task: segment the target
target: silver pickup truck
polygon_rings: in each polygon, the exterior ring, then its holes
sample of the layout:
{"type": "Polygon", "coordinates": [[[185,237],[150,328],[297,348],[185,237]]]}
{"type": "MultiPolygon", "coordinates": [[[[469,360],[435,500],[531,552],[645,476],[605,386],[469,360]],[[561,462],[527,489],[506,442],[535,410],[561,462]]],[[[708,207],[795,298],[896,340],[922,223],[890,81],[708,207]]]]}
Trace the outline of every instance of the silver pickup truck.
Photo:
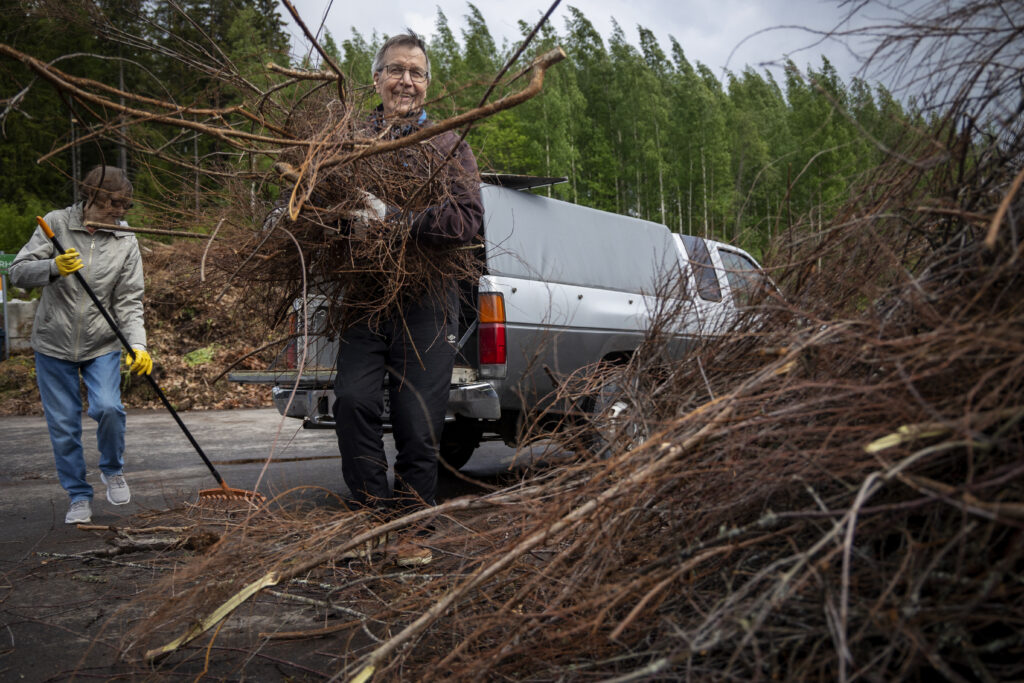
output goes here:
{"type": "MultiPolygon", "coordinates": [[[[557,406],[545,405],[557,379],[598,361],[622,362],[636,349],[661,305],[655,293],[665,296],[665,282],[675,282],[674,292],[687,300],[687,313],[676,332],[681,355],[695,338],[727,329],[748,296],[764,280],[757,262],[741,249],[698,237],[674,234],[664,225],[563,202],[528,192],[529,188],[561,180],[486,174],[481,190],[484,207],[485,274],[475,283],[467,283],[465,297],[477,305],[463,305],[459,351],[454,368],[440,454],[453,468],[464,466],[483,438],[498,438],[515,445],[525,416],[541,409],[557,414],[557,406]]],[[[302,337],[290,342],[269,370],[232,372],[231,381],[270,385],[275,406],[284,415],[304,420],[305,428],[333,428],[333,381],[337,339],[323,333],[326,316],[323,298],[312,297],[307,303],[307,324],[301,320],[301,302],[295,302],[292,323],[295,333],[309,332],[303,354],[302,337]]]]}

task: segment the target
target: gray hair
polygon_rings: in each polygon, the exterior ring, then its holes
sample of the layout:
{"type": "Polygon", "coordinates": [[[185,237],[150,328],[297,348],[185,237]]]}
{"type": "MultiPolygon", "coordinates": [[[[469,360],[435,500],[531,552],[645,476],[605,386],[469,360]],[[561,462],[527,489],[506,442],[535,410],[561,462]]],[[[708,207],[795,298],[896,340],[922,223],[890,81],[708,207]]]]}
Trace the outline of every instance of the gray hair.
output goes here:
{"type": "Polygon", "coordinates": [[[371,71],[371,78],[381,72],[385,65],[383,62],[385,55],[390,48],[396,46],[407,46],[419,48],[424,54],[426,60],[427,72],[427,79],[430,80],[430,60],[424,40],[417,34],[410,29],[406,28],[406,33],[396,35],[388,38],[377,52],[372,62],[371,71]]]}

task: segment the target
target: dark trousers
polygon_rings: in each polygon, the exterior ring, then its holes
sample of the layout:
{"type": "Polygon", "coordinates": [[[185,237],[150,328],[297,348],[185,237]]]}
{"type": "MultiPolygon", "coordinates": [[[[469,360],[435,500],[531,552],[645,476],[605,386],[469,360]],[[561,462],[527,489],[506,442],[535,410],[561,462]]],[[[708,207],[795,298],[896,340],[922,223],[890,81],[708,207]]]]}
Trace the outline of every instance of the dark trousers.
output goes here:
{"type": "Polygon", "coordinates": [[[364,324],[355,324],[346,329],[339,341],[335,390],[334,414],[344,479],[355,500],[364,505],[403,507],[435,503],[437,484],[437,453],[448,400],[458,327],[458,301],[455,286],[441,294],[404,307],[401,312],[372,329],[364,324]],[[388,485],[386,461],[382,438],[383,384],[387,372],[392,426],[397,451],[393,496],[388,485]]]}

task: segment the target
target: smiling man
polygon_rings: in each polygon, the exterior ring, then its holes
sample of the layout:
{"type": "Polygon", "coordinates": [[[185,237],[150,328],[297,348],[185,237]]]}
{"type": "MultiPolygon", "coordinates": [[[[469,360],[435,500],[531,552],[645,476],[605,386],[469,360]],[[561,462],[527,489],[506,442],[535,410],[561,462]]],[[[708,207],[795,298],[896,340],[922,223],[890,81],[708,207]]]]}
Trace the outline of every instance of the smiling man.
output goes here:
{"type": "Polygon", "coordinates": [[[405,117],[421,110],[429,82],[429,63],[420,39],[402,35],[391,39],[395,41],[408,37],[411,42],[395,42],[382,53],[378,53],[373,66],[373,80],[375,88],[382,100],[382,111],[386,117],[400,116],[405,117]]]}
{"type": "MultiPolygon", "coordinates": [[[[447,277],[422,291],[403,292],[396,309],[374,322],[362,317],[348,321],[340,339],[336,373],[334,414],[344,477],[356,504],[401,513],[418,506],[436,504],[438,443],[443,426],[456,350],[459,305],[457,284],[453,277],[447,277]],[[382,438],[383,382],[387,372],[391,419],[397,452],[393,490],[389,485],[382,438]]],[[[401,230],[415,246],[427,248],[441,260],[445,251],[471,242],[481,229],[483,212],[476,159],[466,143],[451,131],[441,133],[402,157],[404,170],[419,175],[425,183],[438,162],[445,159],[445,166],[434,182],[444,183],[443,201],[422,211],[410,212],[401,207],[387,207],[381,217],[389,230],[401,230]]],[[[431,125],[423,104],[430,81],[430,65],[424,41],[412,31],[388,38],[372,62],[372,79],[382,103],[369,119],[373,138],[397,139],[431,125]]],[[[396,559],[402,565],[426,564],[432,558],[428,548],[413,544],[400,545],[396,559]]]]}

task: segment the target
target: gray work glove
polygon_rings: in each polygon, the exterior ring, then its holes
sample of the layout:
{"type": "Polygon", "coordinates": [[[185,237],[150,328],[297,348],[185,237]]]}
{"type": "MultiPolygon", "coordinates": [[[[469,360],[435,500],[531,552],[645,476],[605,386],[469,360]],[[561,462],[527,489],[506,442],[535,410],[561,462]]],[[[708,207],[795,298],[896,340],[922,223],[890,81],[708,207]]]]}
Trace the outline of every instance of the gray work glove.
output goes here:
{"type": "Polygon", "coordinates": [[[346,217],[350,222],[350,235],[359,239],[365,238],[369,226],[372,222],[384,219],[388,212],[386,204],[376,196],[366,191],[360,191],[364,207],[347,212],[346,217]]]}

